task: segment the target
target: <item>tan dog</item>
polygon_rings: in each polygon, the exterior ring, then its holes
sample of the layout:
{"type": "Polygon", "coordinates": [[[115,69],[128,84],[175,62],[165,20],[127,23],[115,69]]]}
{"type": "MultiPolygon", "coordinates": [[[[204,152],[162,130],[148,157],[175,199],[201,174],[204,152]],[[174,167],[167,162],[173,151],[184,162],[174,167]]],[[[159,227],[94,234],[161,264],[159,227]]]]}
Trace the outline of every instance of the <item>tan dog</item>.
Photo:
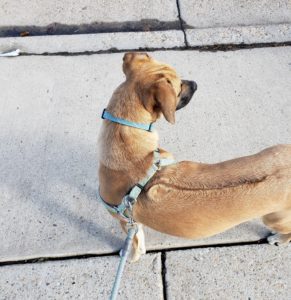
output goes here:
{"type": "MultiPolygon", "coordinates": [[[[206,164],[184,161],[162,168],[148,183],[134,206],[134,220],[161,232],[191,239],[209,237],[249,220],[260,217],[267,226],[278,233],[268,238],[271,243],[288,243],[291,239],[291,145],[279,145],[265,150],[257,154],[216,164],[206,164]]],[[[162,115],[171,123],[175,123],[175,111],[189,102],[197,87],[194,82],[180,80],[174,69],[167,65],[158,62],[144,53],[128,53],[124,55],[123,69],[127,80],[117,88],[110,101],[107,109],[113,116],[141,123],[150,123],[155,121],[162,115]]],[[[118,124],[105,120],[101,132],[101,152],[99,174],[101,196],[110,204],[119,205],[123,197],[137,182],[143,178],[153,162],[153,152],[158,146],[158,134],[118,124]]],[[[140,229],[134,241],[134,248],[132,260],[136,260],[145,252],[143,231],[140,224],[140,229]]],[[[171,153],[161,150],[162,157],[171,157],[171,153]]],[[[124,229],[126,223],[120,222],[124,229]]]]}

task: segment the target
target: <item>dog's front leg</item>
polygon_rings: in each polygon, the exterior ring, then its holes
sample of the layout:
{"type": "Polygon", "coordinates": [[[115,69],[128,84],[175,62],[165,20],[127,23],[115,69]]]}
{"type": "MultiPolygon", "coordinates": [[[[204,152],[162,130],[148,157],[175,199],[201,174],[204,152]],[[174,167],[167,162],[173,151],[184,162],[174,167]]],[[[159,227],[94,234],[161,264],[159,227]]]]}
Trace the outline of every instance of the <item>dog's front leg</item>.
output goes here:
{"type": "MultiPolygon", "coordinates": [[[[145,238],[142,224],[139,223],[137,224],[138,230],[135,236],[134,235],[133,243],[131,251],[129,260],[132,262],[135,262],[139,260],[141,256],[142,255],[146,253],[145,242],[145,238]]],[[[120,221],[121,226],[123,230],[124,230],[126,234],[128,229],[127,227],[127,223],[122,221],[120,221]]]]}

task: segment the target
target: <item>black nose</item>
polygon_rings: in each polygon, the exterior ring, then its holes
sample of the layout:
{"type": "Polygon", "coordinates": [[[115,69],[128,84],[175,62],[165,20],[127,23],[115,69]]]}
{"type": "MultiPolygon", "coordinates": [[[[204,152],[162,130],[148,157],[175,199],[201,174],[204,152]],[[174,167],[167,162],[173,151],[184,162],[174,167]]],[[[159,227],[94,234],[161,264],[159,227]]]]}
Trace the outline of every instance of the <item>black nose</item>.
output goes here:
{"type": "Polygon", "coordinates": [[[182,79],[182,83],[186,85],[188,89],[189,92],[193,94],[197,89],[197,83],[195,81],[183,80],[182,79]]]}
{"type": "Polygon", "coordinates": [[[195,81],[191,81],[189,82],[190,84],[190,88],[192,92],[195,92],[197,89],[197,83],[195,81]]]}

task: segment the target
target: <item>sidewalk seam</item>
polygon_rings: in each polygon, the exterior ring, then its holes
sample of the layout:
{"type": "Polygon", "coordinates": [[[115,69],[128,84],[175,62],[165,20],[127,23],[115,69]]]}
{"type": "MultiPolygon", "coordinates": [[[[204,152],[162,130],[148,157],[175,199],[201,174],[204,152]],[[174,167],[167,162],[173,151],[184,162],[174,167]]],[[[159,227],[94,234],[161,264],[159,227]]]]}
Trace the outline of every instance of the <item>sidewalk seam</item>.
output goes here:
{"type": "Polygon", "coordinates": [[[166,300],[168,299],[167,292],[167,286],[166,275],[167,271],[166,266],[166,251],[162,251],[161,254],[161,275],[162,277],[163,299],[166,300]]]}
{"type": "Polygon", "coordinates": [[[184,40],[185,46],[187,49],[189,46],[188,42],[187,37],[186,31],[184,27],[184,23],[185,23],[183,19],[182,18],[180,4],[179,0],[176,0],[176,3],[178,12],[178,16],[180,24],[180,26],[184,36],[184,40]]]}
{"type": "MultiPolygon", "coordinates": [[[[84,259],[91,258],[106,257],[110,256],[119,255],[119,251],[112,252],[99,254],[82,254],[65,256],[37,257],[28,259],[16,260],[4,261],[0,262],[0,267],[10,265],[26,264],[41,263],[51,261],[57,261],[77,259],[84,259]]],[[[243,246],[253,245],[268,244],[267,239],[266,238],[255,241],[245,242],[229,243],[211,244],[192,246],[177,247],[167,248],[152,250],[148,250],[146,254],[157,253],[164,253],[176,251],[184,251],[197,249],[210,248],[236,247],[243,246]]]]}
{"type": "Polygon", "coordinates": [[[40,54],[38,53],[34,53],[26,52],[20,53],[20,56],[77,56],[86,55],[105,54],[109,54],[129,52],[140,51],[146,52],[165,51],[174,51],[172,50],[181,51],[187,51],[192,50],[190,51],[209,52],[220,52],[218,51],[225,52],[236,51],[246,49],[272,48],[275,47],[284,47],[291,46],[291,41],[284,41],[286,42],[272,43],[263,43],[241,44],[219,44],[204,46],[172,47],[166,48],[162,47],[152,48],[144,47],[146,48],[124,49],[119,49],[113,48],[105,50],[92,51],[74,52],[49,52],[51,53],[45,52],[40,54]]]}

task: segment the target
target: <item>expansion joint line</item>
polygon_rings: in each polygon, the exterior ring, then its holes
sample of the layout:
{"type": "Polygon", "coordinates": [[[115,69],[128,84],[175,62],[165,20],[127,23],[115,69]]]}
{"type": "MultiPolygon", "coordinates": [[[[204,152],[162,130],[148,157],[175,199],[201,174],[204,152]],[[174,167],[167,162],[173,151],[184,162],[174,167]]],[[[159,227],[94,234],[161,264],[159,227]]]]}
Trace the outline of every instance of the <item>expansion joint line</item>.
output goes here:
{"type": "Polygon", "coordinates": [[[168,299],[167,294],[167,288],[166,271],[167,273],[166,264],[166,251],[162,251],[161,254],[161,270],[162,284],[163,296],[163,300],[167,300],[168,299]]]}
{"type": "Polygon", "coordinates": [[[180,27],[184,35],[184,39],[185,47],[188,48],[189,46],[186,33],[184,26],[185,23],[182,18],[181,13],[180,4],[179,0],[176,0],[176,3],[178,12],[178,16],[180,24],[180,27]]]}

